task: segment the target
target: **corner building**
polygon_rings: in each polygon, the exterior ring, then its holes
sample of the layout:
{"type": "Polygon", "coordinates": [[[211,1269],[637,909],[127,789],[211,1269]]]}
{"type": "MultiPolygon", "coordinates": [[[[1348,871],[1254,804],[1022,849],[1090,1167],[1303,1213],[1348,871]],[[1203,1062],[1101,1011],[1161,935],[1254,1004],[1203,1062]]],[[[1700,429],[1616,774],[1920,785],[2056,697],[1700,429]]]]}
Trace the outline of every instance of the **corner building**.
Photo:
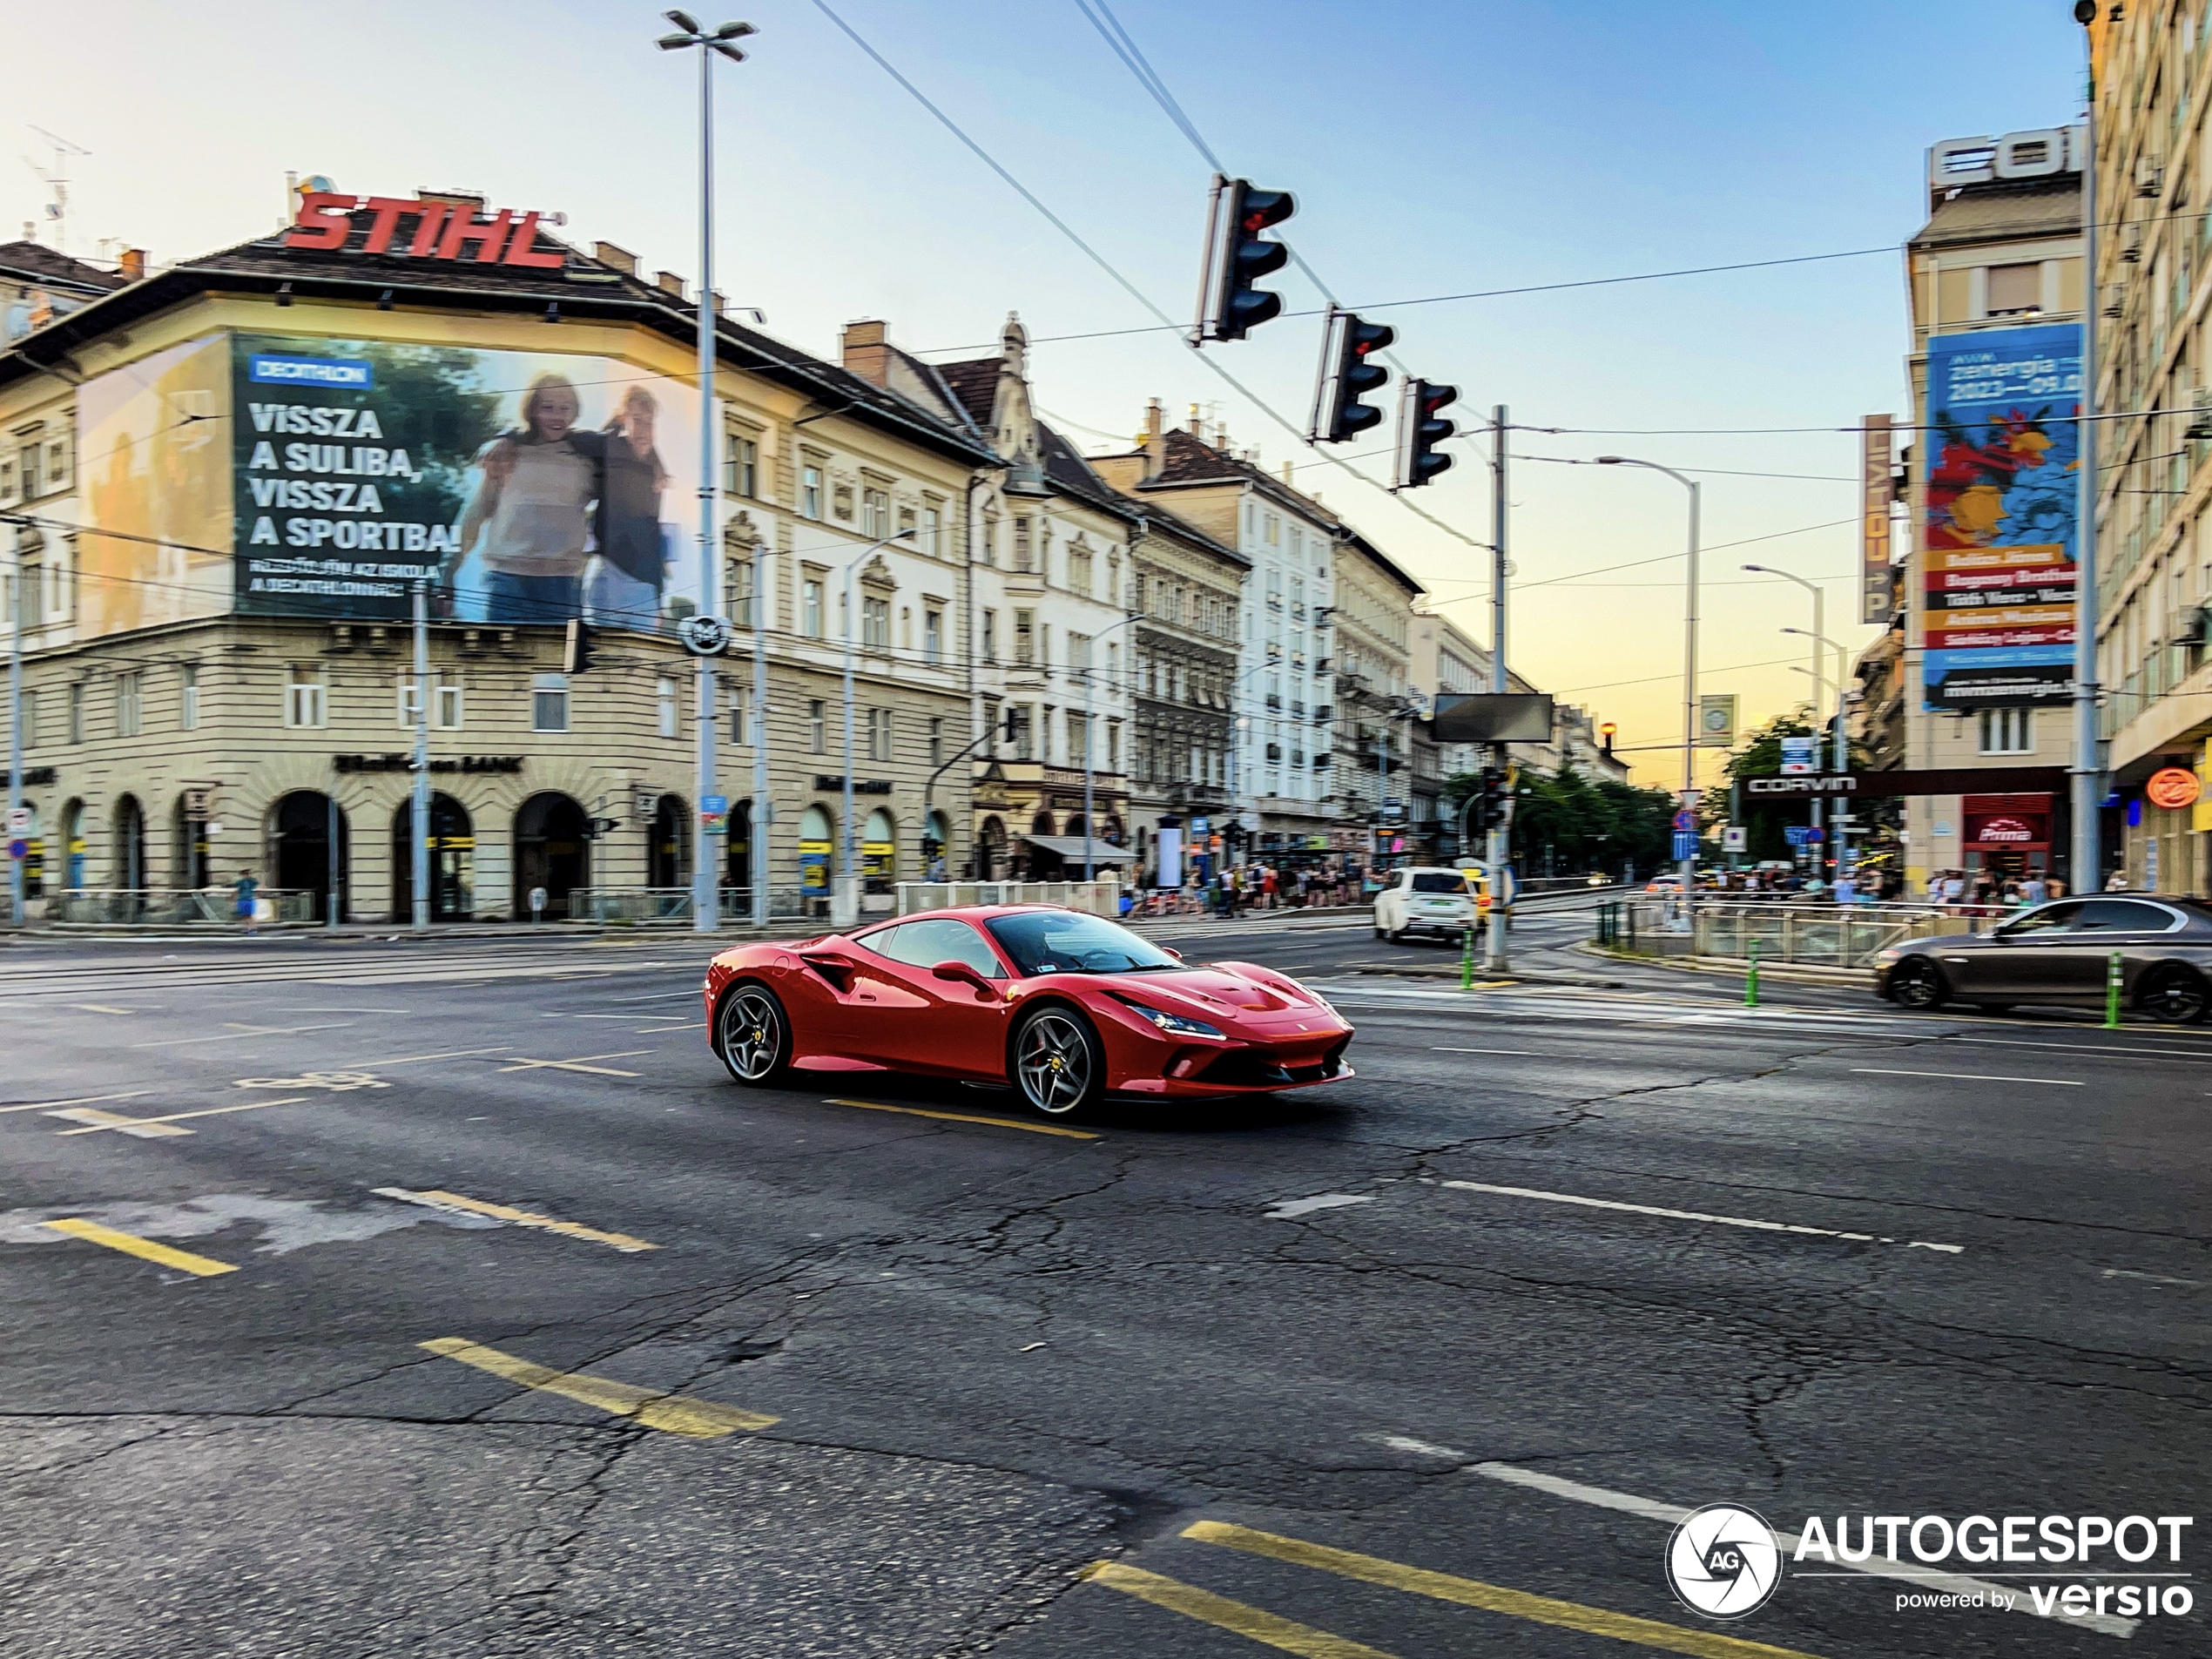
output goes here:
{"type": "Polygon", "coordinates": [[[719,319],[713,571],[700,573],[696,294],[605,242],[588,255],[474,198],[307,196],[295,226],[58,308],[0,352],[0,560],[21,562],[0,624],[23,629],[27,690],[23,720],[33,898],[81,916],[182,914],[191,894],[254,870],[295,917],[396,918],[408,913],[414,707],[427,698],[431,733],[433,904],[437,920],[518,918],[538,887],[552,919],[607,893],[671,894],[691,880],[698,714],[694,672],[674,625],[696,610],[729,615],[739,626],[712,700],[720,793],[729,798],[725,906],[746,904],[754,740],[765,725],[771,766],[770,879],[779,912],[825,907],[844,856],[841,660],[848,626],[855,646],[853,853],[870,891],[923,874],[968,820],[965,767],[924,788],[969,730],[968,510],[973,481],[999,464],[986,442],[862,377],[719,319]],[[430,593],[429,683],[415,684],[410,616],[417,583],[430,593]],[[568,618],[597,631],[589,671],[563,672],[568,618]],[[766,625],[771,696],[751,707],[754,618],[766,625]]]}

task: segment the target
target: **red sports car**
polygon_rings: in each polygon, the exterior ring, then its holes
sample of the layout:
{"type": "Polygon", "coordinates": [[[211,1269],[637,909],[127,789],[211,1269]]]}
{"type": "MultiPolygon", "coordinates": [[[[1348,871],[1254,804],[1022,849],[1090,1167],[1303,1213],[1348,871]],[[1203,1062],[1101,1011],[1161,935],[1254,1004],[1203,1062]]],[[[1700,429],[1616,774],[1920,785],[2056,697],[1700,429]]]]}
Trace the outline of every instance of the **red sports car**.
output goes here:
{"type": "Polygon", "coordinates": [[[1015,1087],[1032,1109],[1057,1116],[1092,1105],[1106,1096],[1195,1097],[1272,1091],[1352,1076],[1344,1057],[1353,1028],[1317,994],[1266,967],[1235,962],[1195,968],[1104,917],[1051,907],[979,907],[913,914],[846,935],[745,945],[715,956],[705,983],[710,1042],[738,1082],[758,1087],[783,1083],[791,1073],[901,1071],[1015,1087]]]}

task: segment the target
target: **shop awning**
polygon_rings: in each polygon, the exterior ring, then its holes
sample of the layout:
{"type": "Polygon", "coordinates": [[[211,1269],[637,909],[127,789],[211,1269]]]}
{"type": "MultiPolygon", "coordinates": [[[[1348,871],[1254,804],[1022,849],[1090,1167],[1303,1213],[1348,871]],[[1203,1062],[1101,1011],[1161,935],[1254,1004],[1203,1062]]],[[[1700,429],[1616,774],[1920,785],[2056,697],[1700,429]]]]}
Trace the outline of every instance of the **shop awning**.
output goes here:
{"type": "MultiPolygon", "coordinates": [[[[1028,845],[1054,853],[1069,864],[1080,865],[1086,861],[1086,840],[1082,837],[1027,835],[1022,838],[1028,845]]],[[[1135,854],[1129,850],[1101,841],[1089,841],[1088,859],[1094,864],[1127,863],[1134,861],[1135,854]]]]}

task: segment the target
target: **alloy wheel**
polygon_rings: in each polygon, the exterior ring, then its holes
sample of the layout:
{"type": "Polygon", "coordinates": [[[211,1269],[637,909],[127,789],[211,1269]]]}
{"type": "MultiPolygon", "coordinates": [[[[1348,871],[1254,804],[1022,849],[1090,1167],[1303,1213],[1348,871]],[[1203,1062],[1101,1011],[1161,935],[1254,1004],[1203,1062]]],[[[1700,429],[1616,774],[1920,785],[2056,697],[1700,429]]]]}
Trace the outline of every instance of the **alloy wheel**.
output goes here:
{"type": "Polygon", "coordinates": [[[1034,1016],[1024,1028],[1018,1046],[1016,1069],[1019,1085],[1028,1104],[1049,1115],[1064,1115],[1078,1107],[1090,1090],[1093,1057],[1089,1036],[1069,1015],[1048,1009],[1034,1016]]]}
{"type": "Polygon", "coordinates": [[[2204,1017],[2208,1005],[2206,987],[2195,974],[2182,971],[2170,971],[2160,978],[2147,993],[2142,1001],[2143,1009],[2161,1023],[2192,1024],[2204,1017]]]}
{"type": "Polygon", "coordinates": [[[1891,974],[1891,992],[1893,999],[1902,1007],[1917,1009],[1933,1008],[1943,1001],[1944,992],[1941,980],[1935,968],[1924,962],[1912,962],[1899,965],[1891,974]]]}
{"type": "Polygon", "coordinates": [[[722,1016],[722,1047],[726,1066],[741,1082],[760,1082],[773,1072],[783,1047],[783,1015],[773,998],[758,987],[745,987],[732,995],[724,1004],[722,1016]]]}

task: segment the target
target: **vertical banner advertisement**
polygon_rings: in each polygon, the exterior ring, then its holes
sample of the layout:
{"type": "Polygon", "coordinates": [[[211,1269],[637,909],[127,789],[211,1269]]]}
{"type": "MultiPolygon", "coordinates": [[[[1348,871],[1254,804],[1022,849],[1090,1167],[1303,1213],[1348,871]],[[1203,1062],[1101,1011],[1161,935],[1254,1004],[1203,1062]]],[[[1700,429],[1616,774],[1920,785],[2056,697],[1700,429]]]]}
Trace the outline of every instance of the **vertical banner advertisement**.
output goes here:
{"type": "Polygon", "coordinates": [[[1892,419],[1885,414],[1865,416],[1862,429],[1862,565],[1861,622],[1865,625],[1888,626],[1892,617],[1892,419]]]}
{"type": "Polygon", "coordinates": [[[2067,323],[1936,336],[1930,341],[1927,366],[1931,461],[1925,492],[1924,706],[1933,711],[2063,704],[2069,699],[2074,660],[2080,347],[2079,326],[2067,323]]]}

